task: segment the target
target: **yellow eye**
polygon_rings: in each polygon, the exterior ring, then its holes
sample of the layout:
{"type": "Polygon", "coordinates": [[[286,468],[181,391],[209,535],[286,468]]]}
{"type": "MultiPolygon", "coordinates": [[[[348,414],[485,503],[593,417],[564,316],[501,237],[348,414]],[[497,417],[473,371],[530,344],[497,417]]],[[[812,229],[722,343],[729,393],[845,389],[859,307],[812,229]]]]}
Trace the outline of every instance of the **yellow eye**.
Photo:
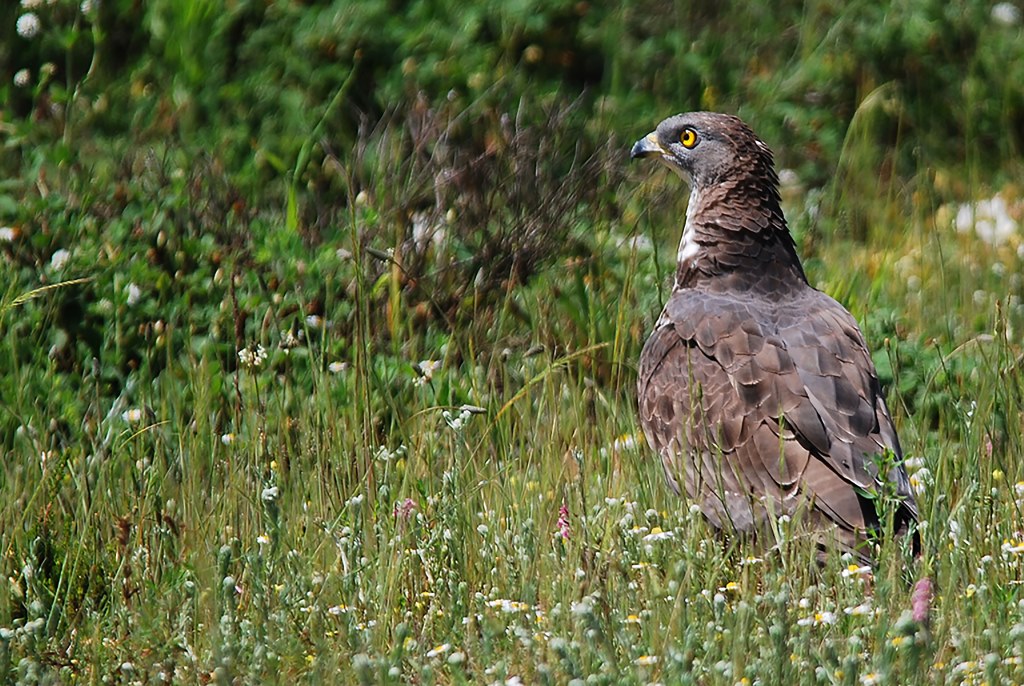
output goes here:
{"type": "Polygon", "coordinates": [[[684,147],[692,149],[697,143],[697,134],[692,128],[685,128],[680,135],[680,142],[684,147]]]}

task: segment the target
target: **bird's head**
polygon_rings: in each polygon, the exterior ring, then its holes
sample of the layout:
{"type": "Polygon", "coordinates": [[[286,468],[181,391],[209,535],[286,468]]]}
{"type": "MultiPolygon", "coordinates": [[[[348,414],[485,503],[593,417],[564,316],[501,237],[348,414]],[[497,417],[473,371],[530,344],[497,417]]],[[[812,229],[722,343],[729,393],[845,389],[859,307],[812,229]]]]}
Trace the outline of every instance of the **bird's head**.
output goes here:
{"type": "Polygon", "coordinates": [[[754,179],[776,186],[777,182],[771,151],[741,119],[730,115],[707,112],[693,112],[673,116],[662,121],[655,130],[635,143],[631,150],[631,158],[654,157],[681,176],[698,191],[729,180],[754,179]]]}
{"type": "Polygon", "coordinates": [[[678,256],[676,288],[688,287],[703,279],[733,288],[763,288],[781,283],[807,284],[782,210],[772,152],[744,122],[733,116],[703,111],[673,116],[661,122],[654,131],[635,143],[631,151],[632,158],[653,157],[685,179],[692,186],[678,256]],[[770,271],[780,277],[775,280],[763,278],[770,271]]]}

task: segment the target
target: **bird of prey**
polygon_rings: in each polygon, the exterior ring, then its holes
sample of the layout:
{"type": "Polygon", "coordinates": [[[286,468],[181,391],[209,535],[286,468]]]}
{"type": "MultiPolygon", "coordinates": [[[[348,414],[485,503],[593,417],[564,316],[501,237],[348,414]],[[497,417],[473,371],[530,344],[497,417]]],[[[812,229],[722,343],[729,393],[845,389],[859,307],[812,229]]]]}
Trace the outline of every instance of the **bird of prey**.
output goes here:
{"type": "Polygon", "coordinates": [[[669,117],[632,147],[631,158],[655,158],[687,181],[691,187],[672,292],[643,350],[639,363],[638,392],[640,422],[651,447],[659,454],[670,486],[697,505],[714,528],[750,533],[768,532],[781,515],[800,516],[822,551],[834,544],[867,562],[873,558],[871,540],[882,527],[879,502],[887,502],[896,534],[913,533],[919,515],[896,434],[866,342],[853,317],[840,303],[809,285],[783,215],[772,152],[742,120],[728,114],[697,112],[669,117]]]}

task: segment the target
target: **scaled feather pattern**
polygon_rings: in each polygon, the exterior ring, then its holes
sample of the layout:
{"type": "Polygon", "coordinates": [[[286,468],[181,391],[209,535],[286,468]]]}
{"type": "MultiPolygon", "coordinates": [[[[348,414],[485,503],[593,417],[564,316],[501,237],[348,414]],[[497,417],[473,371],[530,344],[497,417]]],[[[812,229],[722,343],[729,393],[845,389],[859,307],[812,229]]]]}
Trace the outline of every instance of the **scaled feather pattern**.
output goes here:
{"type": "Polygon", "coordinates": [[[672,116],[632,147],[632,158],[656,158],[686,180],[692,188],[673,290],[643,350],[639,363],[638,400],[640,421],[651,448],[660,456],[669,485],[695,503],[716,528],[760,535],[770,531],[772,521],[783,515],[799,516],[824,549],[833,543],[867,561],[872,559],[871,538],[881,529],[879,504],[886,500],[892,509],[895,534],[913,534],[918,513],[895,429],[867,346],[854,318],[840,303],[809,285],[782,213],[772,152],[741,119],[728,115],[698,112],[672,116]]]}

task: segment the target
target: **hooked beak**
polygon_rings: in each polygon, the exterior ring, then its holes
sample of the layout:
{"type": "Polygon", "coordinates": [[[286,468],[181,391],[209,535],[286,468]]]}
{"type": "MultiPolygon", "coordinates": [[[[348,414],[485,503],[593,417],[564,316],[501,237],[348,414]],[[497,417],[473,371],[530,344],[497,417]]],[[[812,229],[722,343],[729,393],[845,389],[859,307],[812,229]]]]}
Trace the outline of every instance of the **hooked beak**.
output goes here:
{"type": "Polygon", "coordinates": [[[652,132],[635,143],[632,148],[630,154],[631,159],[641,158],[656,155],[661,155],[665,152],[658,142],[656,133],[652,132]]]}

